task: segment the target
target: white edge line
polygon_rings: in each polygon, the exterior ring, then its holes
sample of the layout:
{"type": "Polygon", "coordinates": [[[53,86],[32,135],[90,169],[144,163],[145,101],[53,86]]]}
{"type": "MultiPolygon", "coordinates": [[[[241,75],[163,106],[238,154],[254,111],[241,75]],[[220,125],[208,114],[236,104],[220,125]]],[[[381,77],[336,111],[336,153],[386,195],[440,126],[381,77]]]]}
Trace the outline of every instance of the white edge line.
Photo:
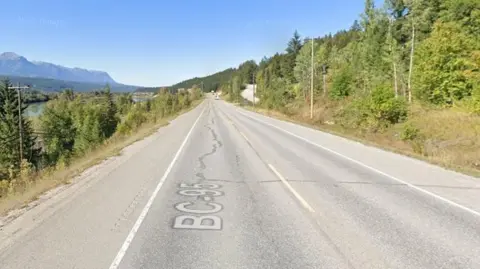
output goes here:
{"type": "Polygon", "coordinates": [[[204,107],[201,113],[196,120],[190,129],[171,162],[156,187],[131,230],[128,235],[123,244],[109,268],[110,269],[117,269],[121,262],[142,223],[145,218],[157,195],[166,180],[174,165],[181,153],[199,120],[205,111],[206,107],[204,107]]]}
{"type": "Polygon", "coordinates": [[[247,136],[242,132],[240,130],[240,133],[247,142],[251,143],[247,136]]]}
{"type": "Polygon", "coordinates": [[[262,120],[253,117],[237,109],[237,112],[247,117],[277,129],[288,134],[306,142],[320,148],[350,161],[375,172],[407,186],[418,191],[442,201],[456,207],[466,211],[476,216],[480,217],[480,213],[472,209],[457,203],[431,192],[400,179],[379,170],[349,157],[330,149],[320,145],[307,139],[293,133],[284,129],[262,120]]]}
{"type": "Polygon", "coordinates": [[[306,209],[312,213],[316,212],[315,211],[306,201],[300,194],[296,192],[296,191],[286,180],[275,168],[273,165],[269,164],[268,165],[268,166],[276,175],[282,182],[294,195],[306,209]]]}

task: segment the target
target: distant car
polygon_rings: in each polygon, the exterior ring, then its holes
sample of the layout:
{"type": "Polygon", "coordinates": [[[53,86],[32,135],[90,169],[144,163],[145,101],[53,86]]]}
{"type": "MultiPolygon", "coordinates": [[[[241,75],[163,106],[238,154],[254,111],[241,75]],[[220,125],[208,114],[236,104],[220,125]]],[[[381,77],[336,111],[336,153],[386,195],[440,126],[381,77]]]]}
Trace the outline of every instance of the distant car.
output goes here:
{"type": "Polygon", "coordinates": [[[215,97],[216,100],[219,100],[219,96],[217,94],[215,97]]]}

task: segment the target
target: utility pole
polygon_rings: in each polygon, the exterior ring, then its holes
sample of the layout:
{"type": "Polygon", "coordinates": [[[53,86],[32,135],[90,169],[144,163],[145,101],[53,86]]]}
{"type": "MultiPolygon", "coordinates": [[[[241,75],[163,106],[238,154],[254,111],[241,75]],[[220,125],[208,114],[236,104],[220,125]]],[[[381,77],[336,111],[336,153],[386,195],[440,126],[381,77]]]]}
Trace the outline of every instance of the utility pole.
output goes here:
{"type": "Polygon", "coordinates": [[[327,91],[326,82],[327,69],[327,65],[325,64],[323,64],[322,67],[323,71],[322,69],[323,79],[323,96],[325,99],[327,91]]]}
{"type": "Polygon", "coordinates": [[[411,82],[413,70],[414,53],[415,41],[415,22],[412,22],[412,36],[411,45],[410,62],[409,67],[408,86],[408,102],[411,103],[412,101],[412,89],[411,82]]]}
{"type": "Polygon", "coordinates": [[[310,118],[313,119],[313,91],[314,85],[313,87],[314,77],[314,39],[312,36],[311,47],[312,47],[311,52],[311,84],[310,103],[310,118]]]}
{"type": "Polygon", "coordinates": [[[253,107],[255,107],[255,71],[252,75],[253,89],[253,107]]]}
{"type": "Polygon", "coordinates": [[[23,89],[27,89],[30,87],[28,86],[22,86],[21,88],[19,83],[17,83],[17,86],[12,86],[7,88],[12,89],[18,90],[17,91],[18,100],[18,104],[19,130],[19,145],[20,161],[20,165],[23,159],[23,130],[22,121],[21,94],[21,90],[23,89]]]}

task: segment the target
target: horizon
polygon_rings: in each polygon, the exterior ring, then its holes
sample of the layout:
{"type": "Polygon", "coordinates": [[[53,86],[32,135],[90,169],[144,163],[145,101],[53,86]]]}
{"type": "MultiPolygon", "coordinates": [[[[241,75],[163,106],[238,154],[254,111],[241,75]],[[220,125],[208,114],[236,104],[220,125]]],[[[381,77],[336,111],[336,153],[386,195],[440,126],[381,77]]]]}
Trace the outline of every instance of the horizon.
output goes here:
{"type": "Polygon", "coordinates": [[[116,3],[112,0],[96,1],[89,0],[74,4],[56,0],[38,2],[26,0],[7,3],[6,9],[22,10],[22,17],[9,13],[0,18],[0,23],[7,24],[6,35],[11,37],[0,45],[0,51],[13,52],[31,61],[45,62],[70,68],[77,68],[108,73],[117,83],[142,87],[153,87],[170,86],[191,78],[207,76],[231,68],[235,68],[244,61],[254,60],[258,63],[264,57],[283,52],[296,29],[303,38],[310,37],[317,37],[349,28],[363,10],[363,1],[350,0],[346,3],[332,3],[328,1],[305,0],[292,6],[289,2],[268,0],[257,3],[252,0],[228,5],[214,0],[197,3],[192,0],[187,0],[182,3],[160,3],[149,1],[139,6],[134,3],[116,3]],[[123,15],[135,18],[134,20],[119,20],[123,15]],[[160,10],[169,10],[169,13],[155,12],[160,10]],[[34,47],[28,40],[35,39],[34,47]],[[45,14],[42,18],[36,14],[45,14]],[[107,14],[102,10],[110,10],[107,14]]]}

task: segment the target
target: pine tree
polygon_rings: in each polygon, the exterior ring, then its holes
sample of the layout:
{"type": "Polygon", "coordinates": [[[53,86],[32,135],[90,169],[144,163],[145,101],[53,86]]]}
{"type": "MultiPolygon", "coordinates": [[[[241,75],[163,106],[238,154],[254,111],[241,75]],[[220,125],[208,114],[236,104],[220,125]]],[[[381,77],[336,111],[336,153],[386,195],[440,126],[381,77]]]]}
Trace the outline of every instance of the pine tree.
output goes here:
{"type": "Polygon", "coordinates": [[[23,159],[36,165],[38,161],[39,151],[35,146],[36,137],[34,137],[30,122],[23,116],[24,112],[27,107],[23,102],[19,104],[18,91],[15,89],[10,88],[11,85],[9,80],[4,80],[0,88],[0,170],[12,169],[17,171],[20,167],[20,134],[19,127],[22,126],[22,149],[23,159]]]}
{"type": "Polygon", "coordinates": [[[45,156],[47,163],[50,165],[56,164],[62,158],[67,164],[73,152],[74,145],[75,143],[76,129],[74,125],[74,121],[69,108],[68,107],[68,101],[61,99],[50,102],[45,109],[40,119],[41,121],[41,128],[44,134],[45,156]]]}
{"type": "Polygon", "coordinates": [[[104,96],[106,100],[105,113],[102,126],[103,137],[107,138],[111,136],[115,131],[119,120],[117,116],[117,108],[112,95],[109,85],[107,85],[103,93],[104,96]]]}
{"type": "Polygon", "coordinates": [[[298,54],[303,45],[301,39],[300,35],[299,35],[298,31],[295,31],[293,36],[289,42],[286,51],[291,54],[298,54]]]}

